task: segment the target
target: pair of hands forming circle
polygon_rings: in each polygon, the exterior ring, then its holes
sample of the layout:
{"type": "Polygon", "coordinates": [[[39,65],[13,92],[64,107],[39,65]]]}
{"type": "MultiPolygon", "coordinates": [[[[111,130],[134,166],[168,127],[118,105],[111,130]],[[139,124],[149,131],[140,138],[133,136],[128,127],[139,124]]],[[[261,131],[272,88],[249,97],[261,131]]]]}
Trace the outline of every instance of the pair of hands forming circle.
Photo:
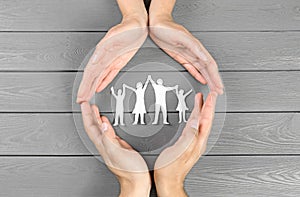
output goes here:
{"type": "Polygon", "coordinates": [[[118,25],[109,30],[105,37],[98,44],[84,71],[84,74],[79,89],[77,97],[77,102],[81,104],[82,115],[85,129],[89,137],[96,147],[108,167],[118,178],[120,183],[126,181],[133,183],[149,185],[151,181],[147,165],[141,155],[137,152],[126,142],[117,136],[107,117],[101,116],[97,106],[88,104],[95,92],[100,92],[111,82],[118,73],[131,59],[142,45],[149,34],[153,41],[163,50],[188,70],[191,75],[200,82],[208,85],[211,91],[208,95],[204,104],[202,94],[198,93],[195,97],[195,101],[194,108],[188,121],[178,141],[173,145],[165,149],[159,156],[156,161],[154,169],[154,180],[163,186],[168,185],[167,180],[173,180],[179,184],[183,182],[187,174],[203,153],[204,153],[214,117],[215,106],[218,94],[223,94],[223,85],[218,70],[217,64],[210,54],[196,38],[182,26],[174,22],[171,18],[160,20],[148,27],[147,24],[134,19],[125,19],[118,25]]]}

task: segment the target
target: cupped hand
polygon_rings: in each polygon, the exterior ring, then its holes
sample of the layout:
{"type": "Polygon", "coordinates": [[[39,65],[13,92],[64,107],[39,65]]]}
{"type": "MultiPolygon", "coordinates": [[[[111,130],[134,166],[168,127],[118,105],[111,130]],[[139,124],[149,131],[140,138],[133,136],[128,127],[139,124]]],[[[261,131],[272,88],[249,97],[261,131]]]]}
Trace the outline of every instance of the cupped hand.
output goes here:
{"type": "Polygon", "coordinates": [[[141,155],[134,150],[129,144],[116,135],[114,130],[109,121],[106,117],[100,115],[98,108],[94,105],[92,106],[87,102],[83,102],[81,105],[82,115],[84,127],[89,137],[94,144],[97,149],[111,172],[115,174],[119,181],[121,186],[121,196],[145,196],[149,195],[150,190],[151,186],[151,181],[147,165],[141,155]]]}
{"type": "Polygon", "coordinates": [[[181,135],[178,140],[173,146],[169,147],[162,152],[159,156],[155,164],[154,178],[156,186],[157,191],[160,196],[186,196],[183,185],[186,176],[191,169],[199,159],[202,154],[204,153],[214,117],[215,105],[216,105],[217,93],[212,92],[208,95],[204,105],[202,99],[202,94],[198,93],[195,97],[195,101],[194,108],[186,125],[181,135]]]}
{"type": "Polygon", "coordinates": [[[89,101],[95,92],[99,92],[103,90],[114,78],[118,73],[130,60],[133,57],[145,40],[148,34],[147,25],[147,21],[143,21],[141,18],[135,17],[124,17],[121,23],[114,27],[110,29],[102,40],[98,43],[94,52],[84,70],[83,78],[79,87],[77,98],[77,102],[80,103],[85,101],[89,101]]]}
{"type": "Polygon", "coordinates": [[[215,91],[219,94],[223,94],[223,89],[224,87],[220,76],[218,71],[218,67],[216,62],[210,54],[205,48],[200,41],[191,34],[187,29],[180,25],[174,22],[171,16],[158,16],[150,22],[149,34],[153,41],[169,55],[188,70],[192,76],[200,82],[204,84],[208,84],[211,91],[215,91]]]}

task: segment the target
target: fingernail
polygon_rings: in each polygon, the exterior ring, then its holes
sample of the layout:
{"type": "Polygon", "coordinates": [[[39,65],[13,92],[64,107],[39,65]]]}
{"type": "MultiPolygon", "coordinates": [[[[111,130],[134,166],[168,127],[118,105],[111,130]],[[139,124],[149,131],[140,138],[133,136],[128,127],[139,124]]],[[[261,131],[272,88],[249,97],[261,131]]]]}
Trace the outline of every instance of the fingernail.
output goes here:
{"type": "Polygon", "coordinates": [[[217,98],[217,94],[218,95],[216,92],[212,92],[210,97],[211,99],[211,103],[215,103],[217,98]]]}
{"type": "Polygon", "coordinates": [[[88,103],[86,102],[82,102],[84,103],[81,103],[80,107],[81,105],[81,109],[82,113],[84,113],[88,111],[88,103]]]}
{"type": "Polygon", "coordinates": [[[108,126],[107,123],[102,123],[101,128],[102,133],[106,132],[108,130],[108,126]]]}
{"type": "Polygon", "coordinates": [[[198,121],[196,120],[191,120],[190,123],[190,127],[196,129],[197,131],[199,126],[198,125],[198,121]]]}

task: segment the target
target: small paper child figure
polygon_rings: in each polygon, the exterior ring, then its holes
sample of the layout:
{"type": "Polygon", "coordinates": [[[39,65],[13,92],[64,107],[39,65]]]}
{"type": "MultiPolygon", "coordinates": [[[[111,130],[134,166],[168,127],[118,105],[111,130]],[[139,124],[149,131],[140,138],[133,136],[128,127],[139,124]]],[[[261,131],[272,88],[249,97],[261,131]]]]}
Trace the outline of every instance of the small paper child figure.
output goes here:
{"type": "Polygon", "coordinates": [[[144,116],[146,112],[145,101],[144,99],[145,91],[149,83],[149,77],[148,77],[144,86],[143,86],[142,82],[138,82],[136,85],[136,89],[133,88],[125,84],[122,86],[129,89],[136,93],[136,101],[135,106],[133,112],[132,112],[135,116],[134,120],[133,125],[136,125],[138,122],[140,116],[140,123],[144,125],[145,124],[144,120],[144,116]]]}
{"type": "Polygon", "coordinates": [[[118,89],[117,95],[115,94],[114,89],[112,86],[111,89],[112,94],[116,100],[116,111],[115,115],[114,124],[112,125],[116,126],[119,125],[119,118],[120,120],[120,125],[124,126],[124,105],[125,91],[125,87],[123,87],[123,91],[120,89],[118,89]]]}
{"type": "Polygon", "coordinates": [[[188,95],[192,92],[192,89],[185,94],[184,95],[184,91],[183,89],[179,90],[179,91],[178,93],[178,89],[176,89],[176,93],[178,100],[178,104],[176,110],[180,113],[178,114],[179,116],[179,123],[183,122],[181,121],[187,122],[185,115],[185,111],[188,110],[185,100],[188,95]]]}
{"type": "Polygon", "coordinates": [[[157,83],[155,83],[152,79],[150,74],[148,77],[154,89],[155,95],[155,116],[154,120],[152,124],[157,124],[158,122],[159,115],[160,111],[162,111],[163,117],[163,124],[169,124],[167,120],[167,110],[166,99],[166,95],[167,91],[175,90],[178,86],[179,85],[177,85],[173,87],[167,87],[163,85],[163,80],[161,79],[157,79],[157,83]]]}

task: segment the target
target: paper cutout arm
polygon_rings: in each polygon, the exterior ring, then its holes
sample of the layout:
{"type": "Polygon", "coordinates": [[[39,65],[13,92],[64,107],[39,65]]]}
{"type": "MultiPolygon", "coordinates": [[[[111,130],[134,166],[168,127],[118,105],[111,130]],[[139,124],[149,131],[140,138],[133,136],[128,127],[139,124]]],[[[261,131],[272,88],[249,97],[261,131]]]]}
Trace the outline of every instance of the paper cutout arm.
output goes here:
{"type": "Polygon", "coordinates": [[[114,91],[114,89],[115,88],[111,87],[111,91],[112,95],[116,98],[117,97],[114,91]]]}
{"type": "Polygon", "coordinates": [[[123,87],[127,88],[135,92],[137,90],[125,84],[123,84],[123,87]]]}
{"type": "Polygon", "coordinates": [[[143,89],[144,91],[147,87],[150,81],[151,76],[149,75],[143,87],[143,89]]]}
{"type": "Polygon", "coordinates": [[[176,95],[178,96],[179,95],[178,88],[178,87],[174,90],[176,90],[176,95]]]}
{"type": "Polygon", "coordinates": [[[148,78],[152,85],[156,85],[156,84],[153,80],[151,76],[152,75],[148,75],[148,78]]]}
{"type": "Polygon", "coordinates": [[[184,93],[184,97],[188,96],[192,91],[192,89],[190,90],[185,94],[184,93]]]}
{"type": "Polygon", "coordinates": [[[123,99],[125,96],[125,87],[123,83],[122,95],[123,99]]]}
{"type": "Polygon", "coordinates": [[[171,87],[166,87],[167,91],[175,90],[178,89],[178,85],[171,87]]]}

